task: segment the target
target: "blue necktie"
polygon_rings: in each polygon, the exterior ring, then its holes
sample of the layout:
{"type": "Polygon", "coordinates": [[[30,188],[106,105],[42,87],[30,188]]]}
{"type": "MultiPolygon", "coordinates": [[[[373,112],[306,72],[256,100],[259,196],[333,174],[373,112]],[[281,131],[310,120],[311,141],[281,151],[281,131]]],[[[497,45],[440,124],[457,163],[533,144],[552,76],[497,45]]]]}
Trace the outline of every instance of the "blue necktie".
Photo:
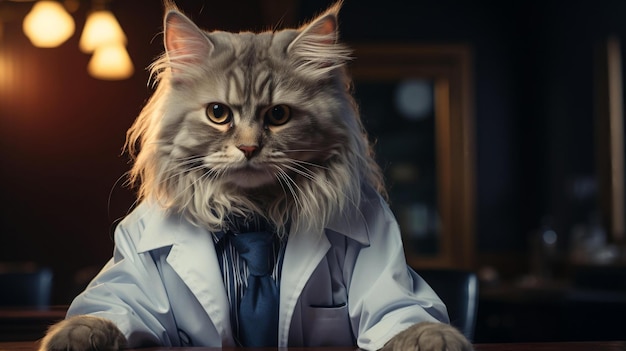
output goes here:
{"type": "Polygon", "coordinates": [[[273,267],[271,258],[274,236],[273,232],[259,231],[230,235],[232,242],[239,254],[247,263],[249,274],[246,288],[239,306],[239,338],[242,346],[251,347],[266,347],[277,346],[279,309],[279,290],[277,284],[271,276],[273,267]]]}

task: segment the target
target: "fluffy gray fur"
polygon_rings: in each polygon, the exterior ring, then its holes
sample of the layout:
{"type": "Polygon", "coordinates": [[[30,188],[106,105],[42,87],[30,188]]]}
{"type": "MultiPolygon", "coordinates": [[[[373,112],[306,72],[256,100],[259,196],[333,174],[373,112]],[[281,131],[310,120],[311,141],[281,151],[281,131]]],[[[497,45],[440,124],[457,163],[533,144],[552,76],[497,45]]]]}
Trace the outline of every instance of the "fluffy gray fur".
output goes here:
{"type": "Polygon", "coordinates": [[[127,149],[135,159],[130,181],[140,185],[140,197],[155,199],[168,208],[183,213],[194,223],[212,230],[222,230],[226,216],[232,213],[243,215],[257,213],[267,218],[284,234],[286,225],[318,230],[324,227],[331,215],[359,203],[361,186],[367,184],[384,193],[380,169],[375,162],[350,91],[351,82],[343,66],[350,59],[350,51],[337,41],[337,4],[312,22],[299,29],[255,34],[249,33],[206,32],[200,29],[171,5],[165,18],[165,54],[153,64],[152,69],[157,89],[127,134],[127,149]],[[206,116],[207,103],[222,103],[232,109],[233,121],[227,125],[215,125],[206,116]],[[285,125],[273,126],[265,123],[263,115],[267,109],[279,105],[287,105],[291,110],[292,118],[285,125]],[[258,152],[249,161],[237,146],[250,143],[258,147],[258,152]]]}

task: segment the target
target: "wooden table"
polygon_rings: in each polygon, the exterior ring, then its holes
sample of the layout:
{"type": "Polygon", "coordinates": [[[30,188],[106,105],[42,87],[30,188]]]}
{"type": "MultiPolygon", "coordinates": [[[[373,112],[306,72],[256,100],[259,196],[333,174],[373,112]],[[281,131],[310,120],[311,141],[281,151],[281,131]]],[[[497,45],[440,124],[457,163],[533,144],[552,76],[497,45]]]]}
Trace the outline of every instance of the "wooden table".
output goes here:
{"type": "MultiPolygon", "coordinates": [[[[613,342],[570,342],[548,343],[542,343],[480,344],[475,345],[475,351],[626,351],[626,342],[618,341],[613,342]]],[[[263,348],[259,349],[247,348],[209,348],[198,347],[194,348],[154,348],[134,349],[137,351],[254,351],[262,351],[279,350],[275,348],[263,348]]],[[[27,342],[0,342],[0,351],[37,351],[38,343],[29,341],[27,342]]],[[[355,351],[355,348],[338,347],[318,348],[296,348],[281,349],[287,351],[355,351]]],[[[130,348],[125,351],[133,351],[130,348]]]]}

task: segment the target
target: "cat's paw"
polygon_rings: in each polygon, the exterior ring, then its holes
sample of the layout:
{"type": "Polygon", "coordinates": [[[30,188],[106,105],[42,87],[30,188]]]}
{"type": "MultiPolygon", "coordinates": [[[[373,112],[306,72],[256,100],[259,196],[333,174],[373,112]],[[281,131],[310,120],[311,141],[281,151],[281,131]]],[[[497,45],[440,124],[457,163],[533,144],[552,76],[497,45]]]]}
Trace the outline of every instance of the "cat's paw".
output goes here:
{"type": "Polygon", "coordinates": [[[82,315],[72,317],[62,321],[54,325],[49,329],[47,334],[42,340],[39,351],[89,351],[93,350],[104,351],[116,351],[121,349],[126,343],[126,339],[120,330],[109,320],[93,316],[82,315]]]}
{"type": "Polygon", "coordinates": [[[447,324],[427,322],[422,322],[414,325],[393,337],[384,347],[382,351],[473,351],[472,345],[463,334],[454,327],[447,324]]]}

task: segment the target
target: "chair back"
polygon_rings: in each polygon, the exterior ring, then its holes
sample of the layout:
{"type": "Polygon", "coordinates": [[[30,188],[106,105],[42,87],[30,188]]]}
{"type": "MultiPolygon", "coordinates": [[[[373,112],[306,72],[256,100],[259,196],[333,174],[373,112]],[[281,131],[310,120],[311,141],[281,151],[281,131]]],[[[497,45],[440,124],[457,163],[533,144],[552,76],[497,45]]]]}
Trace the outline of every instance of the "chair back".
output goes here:
{"type": "Polygon", "coordinates": [[[45,308],[49,306],[51,293],[53,271],[47,268],[43,268],[35,271],[23,272],[6,272],[0,273],[0,306],[6,307],[11,306],[45,308]]]}
{"type": "Polygon", "coordinates": [[[429,270],[417,270],[418,274],[425,280],[438,295],[445,304],[447,308],[451,324],[459,329],[469,340],[473,340],[478,306],[478,281],[475,272],[447,269],[431,269],[429,270]]]}

